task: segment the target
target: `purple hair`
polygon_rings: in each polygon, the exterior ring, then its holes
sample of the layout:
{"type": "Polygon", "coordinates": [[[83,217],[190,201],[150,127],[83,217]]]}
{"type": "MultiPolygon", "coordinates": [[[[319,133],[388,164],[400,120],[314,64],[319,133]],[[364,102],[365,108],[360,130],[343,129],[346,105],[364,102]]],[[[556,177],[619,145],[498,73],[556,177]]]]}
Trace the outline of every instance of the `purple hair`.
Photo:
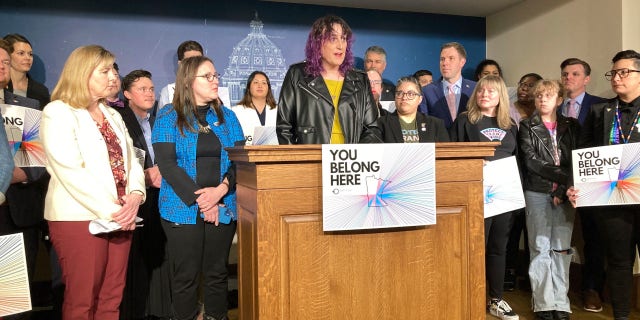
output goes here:
{"type": "Polygon", "coordinates": [[[319,76],[323,70],[321,52],[323,42],[331,37],[333,24],[337,24],[341,26],[344,34],[347,38],[347,46],[345,52],[345,58],[339,69],[340,73],[344,74],[354,66],[354,60],[351,48],[354,40],[353,34],[347,23],[340,17],[332,15],[328,15],[315,20],[309,33],[305,49],[306,63],[305,72],[315,77],[319,76]]]}

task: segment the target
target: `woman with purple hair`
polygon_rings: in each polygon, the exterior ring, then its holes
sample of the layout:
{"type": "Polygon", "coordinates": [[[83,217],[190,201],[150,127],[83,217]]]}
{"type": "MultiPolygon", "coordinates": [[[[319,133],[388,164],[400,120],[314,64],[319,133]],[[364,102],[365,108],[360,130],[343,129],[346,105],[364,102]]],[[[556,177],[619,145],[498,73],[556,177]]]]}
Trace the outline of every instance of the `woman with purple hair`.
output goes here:
{"type": "Polygon", "coordinates": [[[318,19],[313,23],[305,48],[306,61],[291,65],[285,77],[278,104],[277,133],[280,144],[321,144],[382,142],[377,124],[377,112],[366,73],[354,70],[352,49],[353,33],[345,21],[339,17],[330,15],[318,19]]]}

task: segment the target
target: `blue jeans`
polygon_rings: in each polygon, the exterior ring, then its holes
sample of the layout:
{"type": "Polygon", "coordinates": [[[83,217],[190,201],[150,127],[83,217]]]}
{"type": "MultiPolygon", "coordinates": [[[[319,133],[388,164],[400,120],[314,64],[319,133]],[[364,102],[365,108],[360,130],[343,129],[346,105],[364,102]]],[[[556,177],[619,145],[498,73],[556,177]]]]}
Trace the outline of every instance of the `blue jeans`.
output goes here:
{"type": "Polygon", "coordinates": [[[526,221],[527,225],[530,251],[530,259],[529,274],[532,292],[532,301],[534,312],[553,310],[571,312],[570,303],[567,295],[569,287],[569,271],[572,254],[571,241],[575,212],[568,201],[556,206],[552,202],[552,197],[548,194],[530,191],[525,191],[526,209],[526,221]]]}

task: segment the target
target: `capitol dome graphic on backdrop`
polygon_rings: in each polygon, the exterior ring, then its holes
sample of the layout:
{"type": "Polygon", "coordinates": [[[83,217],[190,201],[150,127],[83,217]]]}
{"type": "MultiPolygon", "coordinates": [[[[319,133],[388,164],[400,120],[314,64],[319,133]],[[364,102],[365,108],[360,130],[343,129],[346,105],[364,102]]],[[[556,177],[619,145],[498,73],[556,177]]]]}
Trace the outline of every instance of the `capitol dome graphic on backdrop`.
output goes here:
{"type": "Polygon", "coordinates": [[[232,105],[237,104],[241,100],[245,90],[248,77],[254,71],[263,71],[268,75],[274,96],[277,101],[287,69],[287,65],[281,51],[262,31],[264,24],[259,20],[257,12],[255,18],[250,23],[251,32],[233,48],[233,52],[229,57],[229,62],[223,76],[224,85],[229,88],[229,94],[232,105]]]}

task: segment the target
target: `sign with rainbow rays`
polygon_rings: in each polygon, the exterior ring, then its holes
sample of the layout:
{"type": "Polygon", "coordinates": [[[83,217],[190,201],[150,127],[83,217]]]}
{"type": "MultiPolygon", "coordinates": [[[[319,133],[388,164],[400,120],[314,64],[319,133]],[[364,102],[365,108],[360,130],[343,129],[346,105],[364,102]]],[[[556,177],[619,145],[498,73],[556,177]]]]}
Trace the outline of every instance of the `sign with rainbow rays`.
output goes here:
{"type": "Polygon", "coordinates": [[[640,143],[623,144],[573,150],[572,155],[574,183],[574,188],[578,190],[578,197],[576,203],[578,207],[613,205],[627,205],[640,203],[640,143]]]}
{"type": "Polygon", "coordinates": [[[22,232],[3,236],[0,236],[0,317],[20,313],[31,310],[31,299],[24,244],[22,232]]]}
{"type": "Polygon", "coordinates": [[[525,201],[517,163],[515,156],[505,158],[488,162],[483,168],[484,211],[484,217],[487,218],[525,207],[525,201]]]}
{"type": "Polygon", "coordinates": [[[39,136],[40,122],[42,111],[30,108],[12,105],[0,104],[0,110],[3,118],[9,144],[14,158],[15,166],[20,167],[43,167],[46,163],[46,159],[43,147],[39,136]]]}
{"type": "Polygon", "coordinates": [[[388,228],[431,225],[436,224],[435,159],[435,143],[400,144],[326,144],[322,146],[323,215],[323,231],[332,231],[388,228]]]}

